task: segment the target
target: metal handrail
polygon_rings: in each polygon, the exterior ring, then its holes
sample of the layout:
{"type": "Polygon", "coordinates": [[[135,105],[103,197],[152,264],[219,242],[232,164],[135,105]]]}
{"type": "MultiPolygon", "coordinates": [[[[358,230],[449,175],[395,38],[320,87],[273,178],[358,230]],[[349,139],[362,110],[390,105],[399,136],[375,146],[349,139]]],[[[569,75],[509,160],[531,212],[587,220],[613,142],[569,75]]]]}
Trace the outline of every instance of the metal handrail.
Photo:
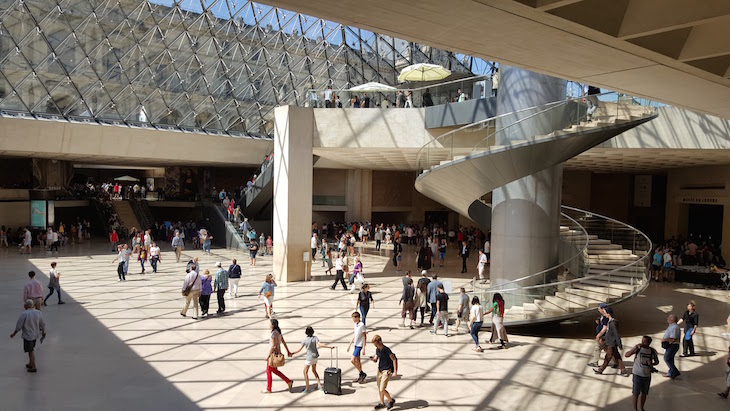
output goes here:
{"type": "MultiPolygon", "coordinates": [[[[501,132],[536,116],[563,106],[571,102],[581,100],[585,100],[587,96],[582,96],[575,98],[548,103],[541,105],[535,106],[496,116],[463,126],[457,129],[449,131],[439,136],[432,138],[429,142],[425,144],[418,150],[416,162],[419,170],[423,151],[430,149],[432,144],[460,131],[494,120],[504,117],[513,115],[545,107],[545,109],[522,118],[490,134],[479,142],[474,148],[475,148],[484,141],[501,132]]],[[[609,95],[619,95],[615,92],[607,92],[593,95],[597,97],[609,95]]]]}
{"type": "Polygon", "coordinates": [[[626,227],[634,231],[634,233],[643,236],[648,245],[646,254],[635,261],[629,264],[624,265],[603,273],[586,276],[580,278],[552,283],[506,289],[486,289],[482,291],[488,293],[493,291],[498,292],[521,291],[540,288],[555,287],[563,285],[576,283],[582,281],[595,279],[611,275],[613,273],[624,270],[629,267],[642,263],[645,264],[650,255],[649,251],[652,251],[653,245],[648,236],[641,231],[630,225],[608,217],[595,213],[567,206],[562,206],[568,209],[579,212],[584,213],[588,216],[594,216],[626,227]]]}
{"type": "MultiPolygon", "coordinates": [[[[586,240],[581,250],[572,257],[551,267],[508,282],[497,286],[481,290],[486,292],[493,291],[509,291],[509,289],[505,289],[499,288],[511,284],[512,284],[524,281],[552,271],[566,265],[583,254],[587,250],[589,243],[588,234],[584,227],[574,219],[561,211],[561,216],[567,218],[580,228],[585,236],[586,240]]],[[[564,208],[575,211],[575,209],[571,207],[561,205],[561,208],[564,208]]],[[[523,290],[529,287],[521,287],[517,289],[523,290]]],[[[552,286],[555,283],[551,283],[552,286]]]]}

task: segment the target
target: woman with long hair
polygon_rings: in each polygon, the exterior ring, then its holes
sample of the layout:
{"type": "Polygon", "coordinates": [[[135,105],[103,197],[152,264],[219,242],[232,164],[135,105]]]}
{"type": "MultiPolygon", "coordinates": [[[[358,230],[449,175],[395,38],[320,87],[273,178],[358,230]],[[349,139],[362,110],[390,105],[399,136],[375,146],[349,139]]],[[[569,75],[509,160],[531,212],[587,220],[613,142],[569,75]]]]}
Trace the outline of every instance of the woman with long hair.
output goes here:
{"type": "MultiPolygon", "coordinates": [[[[427,297],[427,290],[428,282],[419,280],[417,284],[416,295],[415,301],[417,310],[419,310],[421,315],[420,327],[422,327],[424,322],[425,314],[425,310],[427,306],[428,302],[427,297]]],[[[418,315],[414,310],[414,318],[418,315]]]]}
{"type": "Polygon", "coordinates": [[[482,348],[479,344],[478,334],[480,330],[483,323],[483,311],[478,297],[474,296],[471,301],[472,305],[470,312],[470,319],[469,324],[470,334],[474,341],[476,346],[473,350],[478,352],[482,352],[482,348]]]}
{"type": "Polygon", "coordinates": [[[503,324],[503,320],[505,308],[505,303],[503,298],[500,293],[495,293],[493,297],[492,306],[492,332],[490,340],[490,343],[494,343],[498,339],[500,342],[500,349],[506,349],[507,347],[506,343],[509,341],[507,336],[506,329],[503,324]]]}
{"type": "Polygon", "coordinates": [[[283,344],[288,356],[292,355],[286,344],[279,326],[278,320],[274,319],[270,319],[270,325],[271,333],[269,338],[270,342],[270,347],[266,359],[267,363],[266,367],[267,385],[266,390],[262,391],[262,393],[269,394],[271,393],[272,385],[272,373],[275,374],[283,380],[288,385],[288,389],[291,393],[293,381],[286,377],[282,372],[278,370],[279,366],[283,365],[285,358],[281,352],[281,344],[283,344]]]}

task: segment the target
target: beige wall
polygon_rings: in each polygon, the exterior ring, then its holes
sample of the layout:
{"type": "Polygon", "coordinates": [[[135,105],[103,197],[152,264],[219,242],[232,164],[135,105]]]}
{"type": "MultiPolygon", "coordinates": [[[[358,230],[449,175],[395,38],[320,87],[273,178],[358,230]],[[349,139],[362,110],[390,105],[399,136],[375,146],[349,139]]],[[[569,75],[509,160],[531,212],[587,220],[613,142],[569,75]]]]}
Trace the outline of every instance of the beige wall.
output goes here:
{"type": "Polygon", "coordinates": [[[313,176],[313,195],[320,196],[344,196],[346,188],[346,170],[338,169],[314,169],[313,176]]]}
{"type": "Polygon", "coordinates": [[[690,203],[720,205],[724,206],[722,229],[723,242],[721,248],[722,253],[726,258],[730,253],[730,166],[709,166],[670,170],[668,176],[666,213],[665,222],[665,236],[688,237],[688,211],[690,203]],[[725,187],[723,188],[710,188],[712,187],[725,187]]]}
{"type": "Polygon", "coordinates": [[[30,225],[29,201],[11,201],[9,202],[0,202],[0,224],[14,229],[20,226],[24,227],[30,225]]]}

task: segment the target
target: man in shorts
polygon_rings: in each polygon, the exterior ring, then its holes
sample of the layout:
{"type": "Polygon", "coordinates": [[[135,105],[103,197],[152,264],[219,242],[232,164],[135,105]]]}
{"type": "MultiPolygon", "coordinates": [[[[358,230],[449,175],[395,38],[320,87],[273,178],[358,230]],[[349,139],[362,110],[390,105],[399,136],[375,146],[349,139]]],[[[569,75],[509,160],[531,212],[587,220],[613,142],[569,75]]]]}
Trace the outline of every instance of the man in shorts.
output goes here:
{"type": "Polygon", "coordinates": [[[12,339],[18,332],[22,331],[23,344],[24,348],[24,352],[28,353],[29,358],[29,362],[26,366],[27,371],[33,373],[37,372],[35,360],[34,347],[35,349],[36,341],[41,336],[41,343],[46,336],[45,327],[45,322],[41,312],[34,308],[34,303],[32,299],[27,299],[24,304],[25,310],[20,316],[16,324],[15,330],[10,336],[12,339]]]}
{"type": "Polygon", "coordinates": [[[643,411],[650,387],[652,370],[655,365],[660,364],[656,350],[651,347],[652,338],[648,336],[643,336],[640,344],[635,346],[625,354],[626,358],[636,354],[633,364],[632,372],[633,376],[633,386],[632,390],[633,398],[633,411],[643,411]]]}
{"type": "Polygon", "coordinates": [[[378,371],[376,379],[379,393],[379,403],[374,407],[377,409],[387,408],[389,410],[393,407],[396,401],[389,393],[386,388],[391,377],[397,377],[398,362],[396,357],[389,348],[384,345],[380,336],[375,334],[372,341],[376,348],[375,356],[371,356],[370,360],[374,362],[378,360],[378,371]],[[385,398],[389,399],[387,405],[385,403],[385,398]]]}
{"type": "Polygon", "coordinates": [[[367,375],[363,372],[360,357],[362,352],[364,355],[364,350],[366,343],[366,336],[365,325],[360,321],[361,319],[360,313],[354,312],[351,316],[355,325],[354,326],[354,334],[347,349],[348,353],[354,344],[353,356],[352,357],[351,362],[359,372],[359,376],[354,382],[363,383],[367,375]]]}

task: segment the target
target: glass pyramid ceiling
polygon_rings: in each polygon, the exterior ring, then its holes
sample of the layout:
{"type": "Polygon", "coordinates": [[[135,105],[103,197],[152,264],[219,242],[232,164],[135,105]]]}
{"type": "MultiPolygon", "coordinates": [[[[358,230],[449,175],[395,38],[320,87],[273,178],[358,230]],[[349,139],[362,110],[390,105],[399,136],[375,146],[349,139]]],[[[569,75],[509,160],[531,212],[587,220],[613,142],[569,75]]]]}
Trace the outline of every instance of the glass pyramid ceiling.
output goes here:
{"type": "Polygon", "coordinates": [[[395,85],[399,70],[410,64],[424,62],[440,64],[458,72],[485,74],[493,68],[489,62],[408,42],[383,35],[250,1],[236,0],[164,0],[146,1],[124,0],[0,0],[0,109],[3,115],[9,115],[221,134],[267,136],[272,134],[273,108],[280,105],[305,105],[308,90],[322,90],[330,83],[335,90],[372,81],[395,85]]]}

